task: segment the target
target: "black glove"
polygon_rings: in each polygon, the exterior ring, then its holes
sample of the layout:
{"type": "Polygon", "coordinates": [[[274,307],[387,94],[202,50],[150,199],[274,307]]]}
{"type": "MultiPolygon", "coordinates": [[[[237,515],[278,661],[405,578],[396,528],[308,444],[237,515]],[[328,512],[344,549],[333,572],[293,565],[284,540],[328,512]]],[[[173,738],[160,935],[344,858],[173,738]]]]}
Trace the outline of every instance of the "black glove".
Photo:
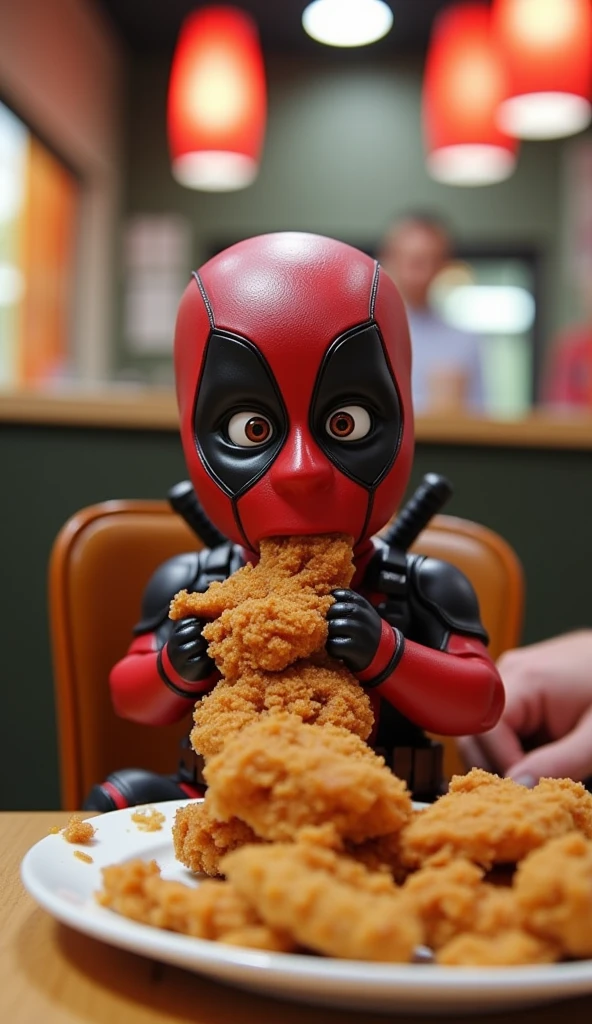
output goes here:
{"type": "Polygon", "coordinates": [[[203,620],[193,617],[189,617],[176,622],[172,633],[166,645],[166,651],[169,660],[174,669],[185,681],[193,683],[206,679],[215,670],[215,664],[207,653],[208,642],[202,637],[202,629],[205,624],[203,620]]]}
{"type": "Polygon", "coordinates": [[[352,672],[361,672],[369,666],[378,651],[382,630],[382,620],[373,606],[361,595],[349,589],[333,590],[334,603],[327,612],[328,636],[326,643],[326,651],[333,658],[341,659],[352,672]]]}

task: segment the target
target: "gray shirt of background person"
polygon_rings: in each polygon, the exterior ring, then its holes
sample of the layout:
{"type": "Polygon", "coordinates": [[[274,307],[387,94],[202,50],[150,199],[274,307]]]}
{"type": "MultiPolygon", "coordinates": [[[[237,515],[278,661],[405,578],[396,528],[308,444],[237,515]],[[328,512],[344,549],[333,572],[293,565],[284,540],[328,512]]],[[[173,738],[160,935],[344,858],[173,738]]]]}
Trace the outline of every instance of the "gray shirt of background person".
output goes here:
{"type": "Polygon", "coordinates": [[[407,307],[407,311],[412,347],[412,390],[414,410],[416,414],[428,413],[433,393],[433,378],[440,366],[444,373],[452,370],[463,374],[466,380],[465,405],[469,412],[484,412],[485,399],[482,361],[479,336],[447,324],[436,314],[428,309],[418,310],[407,307]]]}

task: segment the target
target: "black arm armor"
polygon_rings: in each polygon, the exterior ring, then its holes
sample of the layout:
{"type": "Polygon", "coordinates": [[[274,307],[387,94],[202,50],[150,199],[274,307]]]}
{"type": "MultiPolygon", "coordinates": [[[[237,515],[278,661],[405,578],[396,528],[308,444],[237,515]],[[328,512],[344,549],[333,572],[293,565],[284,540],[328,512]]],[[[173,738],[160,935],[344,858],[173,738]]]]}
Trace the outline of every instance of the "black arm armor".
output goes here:
{"type": "Polygon", "coordinates": [[[409,600],[411,608],[414,635],[409,637],[436,649],[445,649],[451,633],[474,637],[487,644],[488,636],[481,622],[478,600],[471,583],[461,571],[449,563],[429,557],[410,554],[407,558],[409,589],[409,600]]]}
{"type": "Polygon", "coordinates": [[[168,634],[173,625],[168,616],[171,599],[181,590],[187,590],[191,592],[204,592],[213,581],[223,581],[244,564],[240,548],[229,542],[212,549],[206,549],[175,556],[165,562],[156,570],[145,589],[142,602],[141,619],[134,628],[134,635],[156,632],[163,643],[169,638],[160,636],[163,631],[168,634]]]}

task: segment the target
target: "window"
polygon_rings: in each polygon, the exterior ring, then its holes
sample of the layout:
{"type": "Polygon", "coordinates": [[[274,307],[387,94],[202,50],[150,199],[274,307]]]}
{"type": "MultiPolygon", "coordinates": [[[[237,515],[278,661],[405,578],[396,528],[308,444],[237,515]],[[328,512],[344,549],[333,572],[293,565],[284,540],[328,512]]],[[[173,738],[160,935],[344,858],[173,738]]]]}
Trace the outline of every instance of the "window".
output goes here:
{"type": "Polygon", "coordinates": [[[35,387],[69,375],[74,293],[74,269],[77,219],[80,189],[78,179],[26,126],[8,107],[0,102],[0,387],[35,387]]]}

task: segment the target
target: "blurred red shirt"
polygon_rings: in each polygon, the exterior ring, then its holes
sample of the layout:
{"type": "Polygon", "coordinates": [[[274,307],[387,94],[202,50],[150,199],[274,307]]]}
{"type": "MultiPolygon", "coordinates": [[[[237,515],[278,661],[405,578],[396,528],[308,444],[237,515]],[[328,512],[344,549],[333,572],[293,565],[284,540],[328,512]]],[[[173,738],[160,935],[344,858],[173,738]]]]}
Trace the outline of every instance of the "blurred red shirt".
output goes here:
{"type": "Polygon", "coordinates": [[[543,401],[548,404],[577,406],[592,409],[592,324],[570,329],[560,335],[557,340],[551,355],[543,393],[543,401]]]}

